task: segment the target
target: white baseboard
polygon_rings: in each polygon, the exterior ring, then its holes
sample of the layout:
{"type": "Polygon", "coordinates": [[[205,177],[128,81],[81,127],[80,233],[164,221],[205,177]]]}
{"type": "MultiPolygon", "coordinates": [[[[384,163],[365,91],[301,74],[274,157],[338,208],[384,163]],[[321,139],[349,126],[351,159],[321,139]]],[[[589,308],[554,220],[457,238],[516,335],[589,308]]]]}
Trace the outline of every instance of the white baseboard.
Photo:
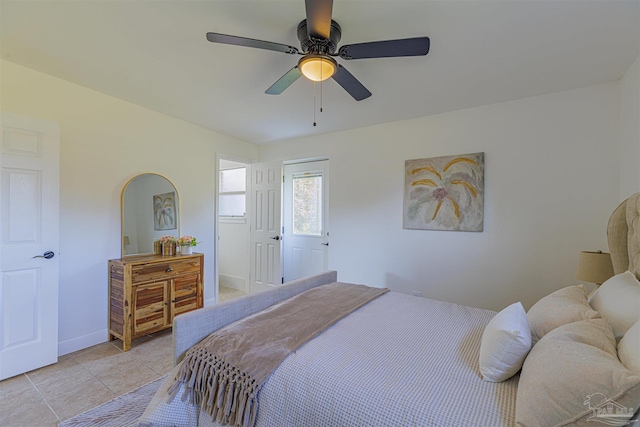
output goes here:
{"type": "Polygon", "coordinates": [[[85,335],[67,340],[58,343],[58,355],[61,356],[67,354],[93,346],[102,343],[107,342],[109,337],[108,328],[85,335]]]}
{"type": "Polygon", "coordinates": [[[256,284],[258,283],[254,283],[252,288],[252,292],[256,292],[268,289],[273,289],[274,287],[275,286],[256,284]]]}
{"type": "Polygon", "coordinates": [[[234,289],[239,290],[246,293],[246,278],[228,275],[219,274],[219,285],[234,289]]]}

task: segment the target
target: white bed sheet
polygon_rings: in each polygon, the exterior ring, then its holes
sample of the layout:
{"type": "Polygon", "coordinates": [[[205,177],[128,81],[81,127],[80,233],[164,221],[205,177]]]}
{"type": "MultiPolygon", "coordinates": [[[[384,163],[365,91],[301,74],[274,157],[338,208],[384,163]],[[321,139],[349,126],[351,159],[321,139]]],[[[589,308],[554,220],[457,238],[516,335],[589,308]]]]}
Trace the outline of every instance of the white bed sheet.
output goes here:
{"type": "MultiPolygon", "coordinates": [[[[307,427],[416,426],[454,426],[471,425],[514,426],[518,375],[503,383],[483,382],[479,371],[478,357],[482,332],[495,312],[391,292],[380,297],[348,316],[289,356],[270,377],[260,391],[256,427],[301,426],[307,427]]],[[[142,425],[160,426],[217,427],[206,415],[186,406],[177,397],[170,406],[163,403],[165,398],[160,391],[141,419],[142,425]]]]}

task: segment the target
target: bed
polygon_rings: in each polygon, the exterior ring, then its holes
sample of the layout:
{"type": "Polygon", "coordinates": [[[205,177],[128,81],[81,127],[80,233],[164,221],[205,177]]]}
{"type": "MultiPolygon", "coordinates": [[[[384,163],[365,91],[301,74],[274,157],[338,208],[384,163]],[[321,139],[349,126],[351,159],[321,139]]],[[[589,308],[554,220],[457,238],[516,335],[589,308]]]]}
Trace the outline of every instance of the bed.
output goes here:
{"type": "MultiPolygon", "coordinates": [[[[533,343],[521,355],[519,365],[509,369],[519,372],[497,382],[484,380],[479,360],[488,347],[486,336],[506,309],[498,313],[491,311],[391,292],[382,294],[339,320],[287,356],[269,376],[259,390],[256,416],[249,424],[257,426],[438,426],[591,425],[625,425],[640,406],[640,371],[634,372],[640,327],[636,319],[632,333],[614,335],[614,326],[589,304],[584,287],[572,286],[545,297],[525,314],[526,333],[531,328],[533,343]],[[621,363],[617,355],[618,344],[623,344],[630,368],[621,363]],[[575,294],[575,302],[566,299],[575,294]]],[[[194,426],[203,427],[220,426],[203,409],[184,398],[187,385],[176,382],[190,351],[210,334],[261,314],[311,290],[337,282],[337,272],[330,272],[294,281],[279,287],[178,316],[174,322],[174,350],[176,366],[158,391],[140,420],[140,426],[194,426]]],[[[639,193],[629,198],[612,214],[607,231],[616,277],[623,277],[632,294],[640,296],[640,285],[636,278],[640,270],[640,197],[639,193]]],[[[627,304],[624,322],[640,317],[640,302],[626,296],[627,304]]],[[[608,280],[597,292],[593,303],[607,301],[608,280]]],[[[503,346],[498,353],[501,358],[505,351],[503,346]]],[[[612,292],[619,297],[619,287],[612,292]]]]}

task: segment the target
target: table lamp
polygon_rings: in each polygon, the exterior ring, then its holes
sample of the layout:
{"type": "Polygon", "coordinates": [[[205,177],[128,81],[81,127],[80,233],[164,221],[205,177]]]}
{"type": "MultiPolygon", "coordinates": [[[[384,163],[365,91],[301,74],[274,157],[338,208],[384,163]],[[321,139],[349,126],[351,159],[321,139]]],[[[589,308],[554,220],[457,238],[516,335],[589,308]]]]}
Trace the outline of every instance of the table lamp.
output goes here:
{"type": "Polygon", "coordinates": [[[602,284],[608,279],[614,275],[610,254],[599,250],[595,252],[583,251],[580,254],[576,275],[576,279],[582,281],[594,283],[598,285],[602,284]]]}

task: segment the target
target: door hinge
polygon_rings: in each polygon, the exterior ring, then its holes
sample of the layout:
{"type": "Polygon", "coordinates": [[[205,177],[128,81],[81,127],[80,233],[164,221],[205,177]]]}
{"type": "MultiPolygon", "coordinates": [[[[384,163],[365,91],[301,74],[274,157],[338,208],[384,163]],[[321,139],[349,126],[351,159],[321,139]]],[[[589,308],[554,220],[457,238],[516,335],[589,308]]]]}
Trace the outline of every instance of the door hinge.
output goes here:
{"type": "Polygon", "coordinates": [[[281,284],[284,284],[284,279],[282,276],[281,280],[281,284]]]}

